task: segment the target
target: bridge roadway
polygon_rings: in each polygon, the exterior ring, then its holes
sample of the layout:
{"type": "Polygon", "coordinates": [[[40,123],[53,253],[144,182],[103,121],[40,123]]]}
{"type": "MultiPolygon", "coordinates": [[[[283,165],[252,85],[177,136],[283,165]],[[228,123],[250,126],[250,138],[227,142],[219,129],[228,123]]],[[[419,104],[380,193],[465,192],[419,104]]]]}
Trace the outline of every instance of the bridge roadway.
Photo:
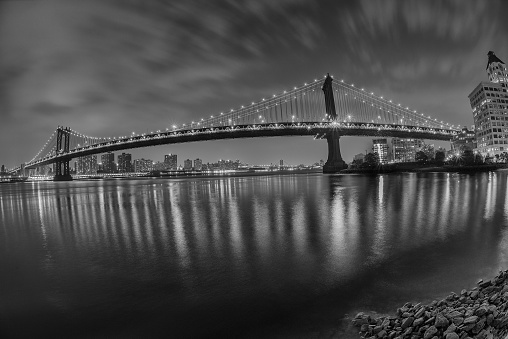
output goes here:
{"type": "Polygon", "coordinates": [[[327,133],[334,131],[340,136],[394,137],[439,140],[450,140],[457,131],[449,129],[440,129],[414,126],[368,123],[311,122],[293,123],[267,123],[263,124],[211,127],[195,129],[170,131],[129,137],[117,139],[71,150],[68,153],[47,157],[26,165],[25,169],[29,169],[61,161],[68,161],[74,158],[95,154],[159,145],[214,140],[241,138],[268,137],[293,136],[314,136],[320,138],[324,137],[327,133]]]}

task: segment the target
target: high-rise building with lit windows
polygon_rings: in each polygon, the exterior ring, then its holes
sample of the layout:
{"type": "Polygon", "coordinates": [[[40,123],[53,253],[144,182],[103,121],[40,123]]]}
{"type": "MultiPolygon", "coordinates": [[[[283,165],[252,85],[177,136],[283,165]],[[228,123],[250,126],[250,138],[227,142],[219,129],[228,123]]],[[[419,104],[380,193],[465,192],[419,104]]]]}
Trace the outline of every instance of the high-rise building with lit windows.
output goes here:
{"type": "Polygon", "coordinates": [[[87,155],[89,156],[79,157],[76,162],[76,174],[97,174],[98,165],[97,162],[97,156],[95,155],[87,155]]]}
{"type": "Polygon", "coordinates": [[[373,146],[372,148],[373,152],[378,154],[379,158],[381,164],[384,164],[388,162],[388,146],[387,139],[373,139],[373,146]]]}
{"type": "Polygon", "coordinates": [[[194,170],[200,171],[201,169],[202,171],[202,160],[198,158],[194,160],[194,170]]]}
{"type": "Polygon", "coordinates": [[[392,144],[393,160],[396,162],[414,162],[415,158],[416,152],[420,150],[421,147],[423,147],[424,143],[422,139],[406,138],[392,138],[392,144]]]}
{"type": "Polygon", "coordinates": [[[192,160],[188,159],[184,160],[184,170],[192,170],[192,160]]]}
{"type": "Polygon", "coordinates": [[[110,152],[106,153],[101,155],[101,163],[102,171],[105,173],[114,173],[116,169],[114,158],[115,157],[114,153],[110,152]]]}
{"type": "Polygon", "coordinates": [[[470,101],[474,122],[477,147],[476,150],[485,156],[488,155],[492,156],[508,151],[508,75],[505,64],[490,50],[488,54],[487,73],[490,82],[480,82],[472,92],[468,96],[470,101]]]}
{"type": "Polygon", "coordinates": [[[177,164],[177,155],[175,154],[167,154],[169,155],[165,155],[164,162],[166,171],[167,170],[177,170],[178,165],[177,164]]]}
{"type": "Polygon", "coordinates": [[[132,172],[132,155],[129,153],[123,153],[120,155],[118,155],[118,171],[121,173],[127,173],[132,172]]]}

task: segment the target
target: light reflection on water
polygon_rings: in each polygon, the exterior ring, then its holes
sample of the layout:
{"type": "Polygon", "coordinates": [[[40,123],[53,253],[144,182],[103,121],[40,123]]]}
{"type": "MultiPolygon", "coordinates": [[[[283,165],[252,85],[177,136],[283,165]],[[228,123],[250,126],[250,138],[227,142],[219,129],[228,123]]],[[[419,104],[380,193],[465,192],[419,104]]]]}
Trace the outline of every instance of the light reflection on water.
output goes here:
{"type": "Polygon", "coordinates": [[[472,286],[480,278],[487,278],[508,265],[508,208],[507,171],[469,175],[440,173],[369,176],[334,176],[318,175],[135,181],[120,180],[62,183],[0,185],[0,276],[5,277],[0,289],[0,318],[5,334],[27,335],[50,333],[54,335],[155,336],[171,334],[177,337],[208,337],[215,335],[242,337],[283,337],[338,330],[342,337],[352,336],[353,331],[346,326],[348,316],[360,310],[382,312],[392,311],[408,300],[424,301],[472,286]]]}

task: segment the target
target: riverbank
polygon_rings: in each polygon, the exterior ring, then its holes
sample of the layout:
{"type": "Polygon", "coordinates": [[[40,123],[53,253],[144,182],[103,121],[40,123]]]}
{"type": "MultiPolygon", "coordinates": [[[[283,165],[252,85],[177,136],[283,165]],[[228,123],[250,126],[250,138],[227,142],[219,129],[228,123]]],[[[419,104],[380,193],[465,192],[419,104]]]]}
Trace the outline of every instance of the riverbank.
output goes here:
{"type": "Polygon", "coordinates": [[[414,304],[408,302],[398,309],[394,315],[376,318],[360,312],[353,321],[353,325],[359,328],[361,338],[384,338],[395,339],[410,338],[415,339],[419,338],[428,339],[459,339],[472,338],[483,339],[508,339],[508,270],[499,273],[494,279],[485,281],[480,280],[477,286],[468,291],[464,289],[458,294],[452,293],[442,300],[436,300],[428,305],[414,304]]]}
{"type": "Polygon", "coordinates": [[[374,168],[350,169],[346,169],[339,172],[342,174],[382,174],[391,173],[414,172],[418,173],[423,172],[449,172],[468,173],[492,171],[500,169],[507,168],[507,164],[493,164],[485,165],[463,166],[453,166],[449,165],[437,166],[424,166],[416,164],[388,164],[390,165],[385,165],[374,168]]]}

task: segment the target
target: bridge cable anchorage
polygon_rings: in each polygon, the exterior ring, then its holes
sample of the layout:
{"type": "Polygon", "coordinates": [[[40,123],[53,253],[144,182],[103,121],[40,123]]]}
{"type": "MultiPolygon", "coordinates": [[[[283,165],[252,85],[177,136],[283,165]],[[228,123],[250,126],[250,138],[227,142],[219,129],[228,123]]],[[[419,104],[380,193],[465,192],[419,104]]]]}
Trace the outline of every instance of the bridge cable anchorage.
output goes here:
{"type": "Polygon", "coordinates": [[[53,162],[63,156],[69,158],[68,152],[75,158],[84,154],[101,153],[113,145],[127,149],[129,145],[164,138],[171,138],[184,134],[193,134],[214,133],[218,130],[236,131],[238,128],[276,130],[283,128],[288,129],[297,129],[306,126],[316,126],[348,129],[355,128],[366,130],[409,131],[421,131],[453,135],[458,129],[454,126],[400,104],[348,83],[336,80],[330,75],[326,75],[323,81],[314,80],[292,88],[236,108],[221,112],[199,120],[147,133],[129,133],[123,136],[96,137],[83,134],[70,128],[58,127],[44,144],[41,149],[27,164],[31,166],[53,162]],[[324,85],[327,84],[328,98],[326,102],[323,90],[324,85]],[[65,146],[62,152],[62,139],[65,146]]]}

